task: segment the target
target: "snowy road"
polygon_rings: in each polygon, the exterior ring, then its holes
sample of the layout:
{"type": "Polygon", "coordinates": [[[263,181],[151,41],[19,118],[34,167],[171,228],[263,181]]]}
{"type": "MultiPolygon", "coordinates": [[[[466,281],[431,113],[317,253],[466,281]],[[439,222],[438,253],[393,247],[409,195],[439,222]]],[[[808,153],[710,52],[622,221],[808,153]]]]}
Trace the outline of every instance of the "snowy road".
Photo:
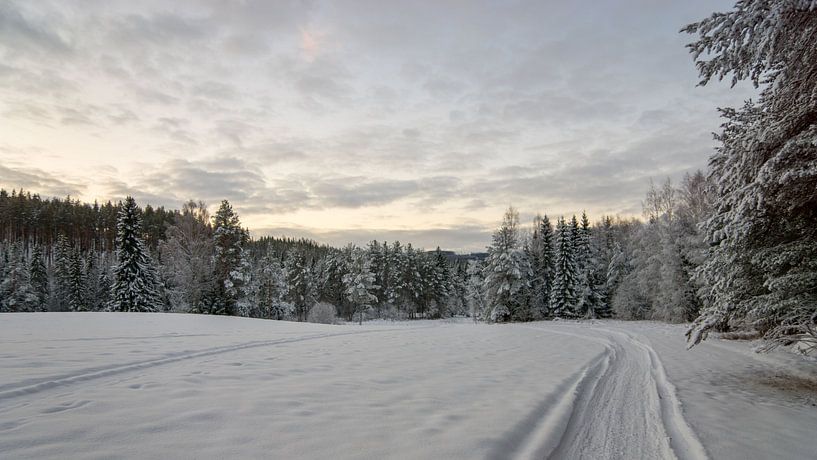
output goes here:
{"type": "Polygon", "coordinates": [[[669,382],[659,358],[650,346],[635,339],[627,333],[594,327],[575,327],[565,326],[559,329],[544,325],[537,327],[551,333],[580,337],[603,344],[606,348],[602,358],[594,361],[561,398],[570,410],[554,417],[560,422],[555,433],[549,433],[523,452],[522,458],[663,458],[698,459],[707,458],[705,450],[683,417],[673,386],[669,382]]]}
{"type": "MultiPolygon", "coordinates": [[[[782,458],[805,458],[817,448],[813,435],[817,412],[796,395],[760,385],[733,397],[730,383],[719,389],[704,378],[718,367],[786,370],[787,366],[770,357],[757,358],[739,345],[715,342],[690,353],[684,350],[679,327],[645,323],[539,323],[497,326],[432,322],[354,326],[330,326],[203,316],[142,314],[11,314],[0,316],[0,458],[159,458],[171,455],[176,458],[594,458],[768,458],[768,453],[782,453],[782,458]],[[772,417],[780,432],[750,420],[759,416],[772,417]],[[767,396],[762,407],[754,407],[759,394],[767,396]],[[734,410],[750,421],[734,421],[734,410]]],[[[800,367],[807,374],[815,369],[800,367]]]]}

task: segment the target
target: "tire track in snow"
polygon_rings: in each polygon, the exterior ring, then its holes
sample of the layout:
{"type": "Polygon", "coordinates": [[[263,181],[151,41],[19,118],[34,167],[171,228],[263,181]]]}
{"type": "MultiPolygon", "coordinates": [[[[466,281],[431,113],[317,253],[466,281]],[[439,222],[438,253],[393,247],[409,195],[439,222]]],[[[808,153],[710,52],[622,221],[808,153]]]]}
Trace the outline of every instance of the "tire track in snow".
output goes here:
{"type": "MultiPolygon", "coordinates": [[[[606,349],[601,358],[597,358],[577,376],[571,385],[563,385],[557,393],[558,399],[550,397],[536,410],[543,415],[538,421],[527,419],[520,424],[528,426],[528,433],[511,456],[515,458],[675,458],[682,460],[708,458],[704,448],[683,417],[681,405],[656,353],[651,347],[624,332],[598,328],[574,328],[572,332],[547,328],[529,327],[541,331],[584,338],[604,344],[606,349]]],[[[518,438],[518,428],[511,431],[508,439],[518,438]]]]}
{"type": "MultiPolygon", "coordinates": [[[[325,338],[393,331],[399,329],[379,329],[377,330],[370,330],[312,335],[303,337],[256,341],[210,348],[189,352],[179,352],[159,358],[96,368],[87,368],[74,373],[55,376],[39,379],[35,382],[28,382],[6,385],[4,389],[0,390],[0,403],[16,398],[29,395],[56,388],[138,370],[151,368],[181,361],[254,348],[307,341],[325,338]]],[[[415,328],[408,329],[402,328],[403,331],[419,329],[415,328]]]]}
{"type": "Polygon", "coordinates": [[[572,375],[557,387],[555,392],[539,403],[531,413],[504,437],[503,441],[488,458],[497,459],[514,458],[518,459],[547,458],[555,449],[564,435],[567,424],[573,412],[577,397],[584,391],[583,387],[597,378],[599,374],[606,373],[609,366],[611,350],[607,349],[600,354],[587,366],[572,375]]]}
{"type": "Polygon", "coordinates": [[[527,326],[518,326],[544,333],[550,333],[597,342],[603,346],[604,350],[593,358],[590,363],[567,378],[549,395],[534,408],[529,415],[504,435],[504,439],[494,448],[488,458],[497,459],[515,458],[519,459],[548,458],[557,447],[565,433],[568,422],[572,416],[577,399],[585,391],[585,387],[593,382],[606,372],[615,353],[611,342],[605,338],[567,332],[563,330],[559,331],[527,326]]]}

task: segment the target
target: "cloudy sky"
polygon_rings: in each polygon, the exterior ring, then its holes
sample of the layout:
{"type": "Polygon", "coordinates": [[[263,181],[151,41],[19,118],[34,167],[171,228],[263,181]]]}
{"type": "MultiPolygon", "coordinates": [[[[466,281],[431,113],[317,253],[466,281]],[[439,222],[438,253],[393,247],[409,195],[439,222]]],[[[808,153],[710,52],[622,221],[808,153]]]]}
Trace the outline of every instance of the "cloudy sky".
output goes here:
{"type": "Polygon", "coordinates": [[[731,7],[732,0],[528,1],[236,1],[0,1],[0,188],[25,188],[42,194],[104,200],[134,195],[140,203],[177,207],[189,197],[214,205],[229,198],[254,234],[305,236],[336,244],[386,238],[464,251],[483,249],[504,208],[513,203],[526,221],[539,211],[553,216],[587,210],[593,220],[608,212],[636,216],[649,179],[674,178],[705,165],[719,121],[715,106],[737,105],[753,94],[751,88],[714,84],[701,89],[693,64],[683,45],[692,38],[677,32],[685,24],[731,7]]]}

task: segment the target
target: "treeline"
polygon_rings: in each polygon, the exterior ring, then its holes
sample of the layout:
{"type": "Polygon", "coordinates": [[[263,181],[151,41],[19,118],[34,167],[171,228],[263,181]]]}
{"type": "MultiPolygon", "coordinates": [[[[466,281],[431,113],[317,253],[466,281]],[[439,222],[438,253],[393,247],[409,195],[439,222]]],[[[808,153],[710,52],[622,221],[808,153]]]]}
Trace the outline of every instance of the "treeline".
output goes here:
{"type": "MultiPolygon", "coordinates": [[[[96,202],[91,204],[70,198],[42,198],[39,194],[18,190],[7,191],[0,188],[0,242],[22,242],[24,250],[35,245],[51,248],[61,235],[81,250],[113,251],[116,234],[116,224],[120,206],[109,201],[101,205],[96,202]]],[[[172,223],[178,211],[146,205],[142,214],[143,227],[142,236],[149,248],[155,249],[168,225],[172,223]]]]}
{"type": "Polygon", "coordinates": [[[525,321],[550,318],[591,318],[652,319],[670,322],[691,321],[698,316],[701,306],[694,274],[706,254],[706,246],[696,225],[709,208],[706,181],[701,171],[685,177],[680,187],[675,188],[668,179],[660,188],[652,184],[644,201],[645,221],[606,216],[592,226],[586,215],[558,218],[554,227],[547,215],[536,217],[529,232],[520,228],[518,213],[513,207],[506,212],[502,224],[493,235],[488,257],[484,264],[477,261],[468,262],[466,289],[470,310],[488,321],[525,321]]]}
{"type": "MultiPolygon", "coordinates": [[[[440,250],[429,252],[415,249],[411,244],[373,242],[366,248],[350,246],[340,249],[318,244],[310,240],[265,237],[252,241],[227,200],[211,218],[204,203],[190,201],[177,211],[138,207],[132,197],[117,205],[91,206],[70,200],[41,200],[38,196],[14,192],[2,195],[28,209],[51,206],[70,216],[103,216],[113,211],[116,219],[102,228],[84,221],[58,220],[63,226],[54,224],[55,238],[35,237],[46,233],[33,224],[52,225],[53,220],[25,220],[25,231],[11,231],[4,235],[0,249],[0,311],[164,311],[235,315],[263,318],[306,320],[317,303],[324,319],[339,315],[344,318],[437,318],[466,313],[463,285],[464,263],[450,262],[440,250]],[[143,224],[150,215],[151,225],[143,224]]],[[[13,227],[5,221],[3,228],[13,227]]]]}

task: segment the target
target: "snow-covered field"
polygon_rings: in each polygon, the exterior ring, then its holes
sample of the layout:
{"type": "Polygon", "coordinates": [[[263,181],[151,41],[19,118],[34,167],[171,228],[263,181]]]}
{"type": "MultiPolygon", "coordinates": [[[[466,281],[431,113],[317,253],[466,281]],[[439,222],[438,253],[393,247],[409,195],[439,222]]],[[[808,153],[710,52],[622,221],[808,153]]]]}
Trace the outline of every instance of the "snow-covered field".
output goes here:
{"type": "Polygon", "coordinates": [[[0,458],[556,458],[630,458],[805,459],[817,457],[817,363],[780,352],[767,355],[753,354],[748,343],[711,340],[690,351],[684,350],[683,327],[651,323],[596,322],[592,323],[550,322],[502,325],[432,322],[332,326],[195,315],[99,313],[48,313],[0,315],[0,458]]]}

